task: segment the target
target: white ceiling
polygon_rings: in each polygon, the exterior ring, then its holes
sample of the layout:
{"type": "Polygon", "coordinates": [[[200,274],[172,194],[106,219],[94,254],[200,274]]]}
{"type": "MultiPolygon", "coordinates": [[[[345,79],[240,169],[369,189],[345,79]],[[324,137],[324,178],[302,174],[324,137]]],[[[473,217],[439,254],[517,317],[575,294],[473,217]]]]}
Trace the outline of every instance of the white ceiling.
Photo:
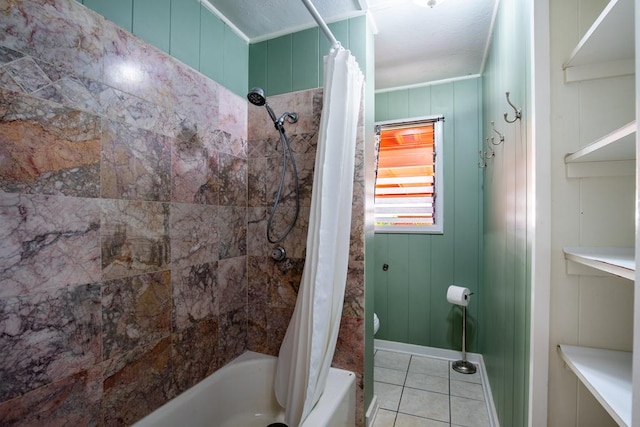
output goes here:
{"type": "MultiPolygon", "coordinates": [[[[496,0],[447,0],[433,8],[416,6],[412,0],[311,0],[327,24],[366,13],[377,31],[375,38],[375,60],[376,90],[380,90],[420,84],[452,78],[457,78],[481,73],[496,0]]],[[[257,42],[315,26],[315,22],[300,0],[208,0],[214,7],[251,42],[257,42]]]]}

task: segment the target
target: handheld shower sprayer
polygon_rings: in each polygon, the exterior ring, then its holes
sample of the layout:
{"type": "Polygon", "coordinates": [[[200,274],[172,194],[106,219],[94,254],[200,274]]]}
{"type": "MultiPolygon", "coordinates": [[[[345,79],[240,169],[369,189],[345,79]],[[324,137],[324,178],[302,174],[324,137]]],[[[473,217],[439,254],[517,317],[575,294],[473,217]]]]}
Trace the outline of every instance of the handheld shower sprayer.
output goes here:
{"type": "MultiPolygon", "coordinates": [[[[285,120],[290,123],[296,123],[299,116],[295,113],[285,112],[278,119],[267,102],[263,89],[254,86],[247,95],[248,101],[257,106],[265,106],[270,117],[279,133],[282,147],[282,169],[278,188],[274,199],[274,203],[269,215],[266,233],[268,242],[276,244],[283,241],[295,225],[299,214],[300,206],[300,197],[299,182],[297,174],[297,168],[291,145],[285,132],[284,125],[285,120]],[[295,209],[294,216],[285,229],[281,234],[273,236],[273,223],[276,210],[284,196],[285,186],[285,178],[286,172],[289,167],[292,169],[295,197],[295,209]]],[[[285,256],[284,250],[279,245],[273,251],[282,250],[282,255],[274,258],[281,261],[285,256]]]]}
{"type": "Polygon", "coordinates": [[[273,122],[276,129],[279,130],[283,126],[285,119],[290,123],[296,123],[298,119],[298,115],[295,113],[284,112],[278,119],[274,112],[267,102],[264,93],[263,89],[258,87],[253,87],[247,95],[247,99],[254,105],[259,106],[265,106],[270,117],[273,122]]]}

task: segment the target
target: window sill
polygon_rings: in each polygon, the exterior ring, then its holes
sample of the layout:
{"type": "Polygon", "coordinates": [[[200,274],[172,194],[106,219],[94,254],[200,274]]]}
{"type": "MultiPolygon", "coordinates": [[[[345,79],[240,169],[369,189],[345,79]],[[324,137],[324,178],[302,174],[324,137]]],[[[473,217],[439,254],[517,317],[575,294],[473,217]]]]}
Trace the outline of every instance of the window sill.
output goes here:
{"type": "Polygon", "coordinates": [[[413,227],[409,226],[403,227],[394,227],[376,226],[374,230],[374,234],[427,234],[440,235],[444,234],[442,227],[435,226],[425,227],[413,227]]]}

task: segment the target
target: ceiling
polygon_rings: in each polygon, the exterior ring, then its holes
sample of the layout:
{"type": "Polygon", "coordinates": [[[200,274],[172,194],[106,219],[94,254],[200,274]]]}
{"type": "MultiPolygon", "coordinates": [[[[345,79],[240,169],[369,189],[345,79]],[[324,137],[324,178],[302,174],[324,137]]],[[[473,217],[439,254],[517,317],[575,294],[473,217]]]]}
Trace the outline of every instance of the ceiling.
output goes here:
{"type": "MultiPolygon", "coordinates": [[[[490,33],[496,0],[448,0],[432,8],[418,6],[411,0],[311,0],[325,22],[330,23],[366,13],[375,31],[375,57],[376,91],[480,74],[482,69],[487,43],[490,33]]],[[[315,26],[315,22],[301,0],[207,0],[252,43],[265,40],[315,26]]]]}

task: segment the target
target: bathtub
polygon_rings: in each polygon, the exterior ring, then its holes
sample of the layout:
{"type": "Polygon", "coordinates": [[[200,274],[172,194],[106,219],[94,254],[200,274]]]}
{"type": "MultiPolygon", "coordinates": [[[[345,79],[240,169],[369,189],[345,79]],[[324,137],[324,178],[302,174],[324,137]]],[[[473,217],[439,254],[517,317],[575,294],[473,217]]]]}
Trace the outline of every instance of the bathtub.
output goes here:
{"type": "MultiPolygon", "coordinates": [[[[277,357],[252,352],[246,352],[227,365],[134,424],[135,427],[173,427],[177,426],[200,427],[266,427],[270,424],[284,421],[284,412],[276,400],[273,388],[277,357]]],[[[325,391],[311,413],[299,427],[354,427],[356,406],[355,374],[349,371],[331,368],[327,381],[325,391]]]]}

